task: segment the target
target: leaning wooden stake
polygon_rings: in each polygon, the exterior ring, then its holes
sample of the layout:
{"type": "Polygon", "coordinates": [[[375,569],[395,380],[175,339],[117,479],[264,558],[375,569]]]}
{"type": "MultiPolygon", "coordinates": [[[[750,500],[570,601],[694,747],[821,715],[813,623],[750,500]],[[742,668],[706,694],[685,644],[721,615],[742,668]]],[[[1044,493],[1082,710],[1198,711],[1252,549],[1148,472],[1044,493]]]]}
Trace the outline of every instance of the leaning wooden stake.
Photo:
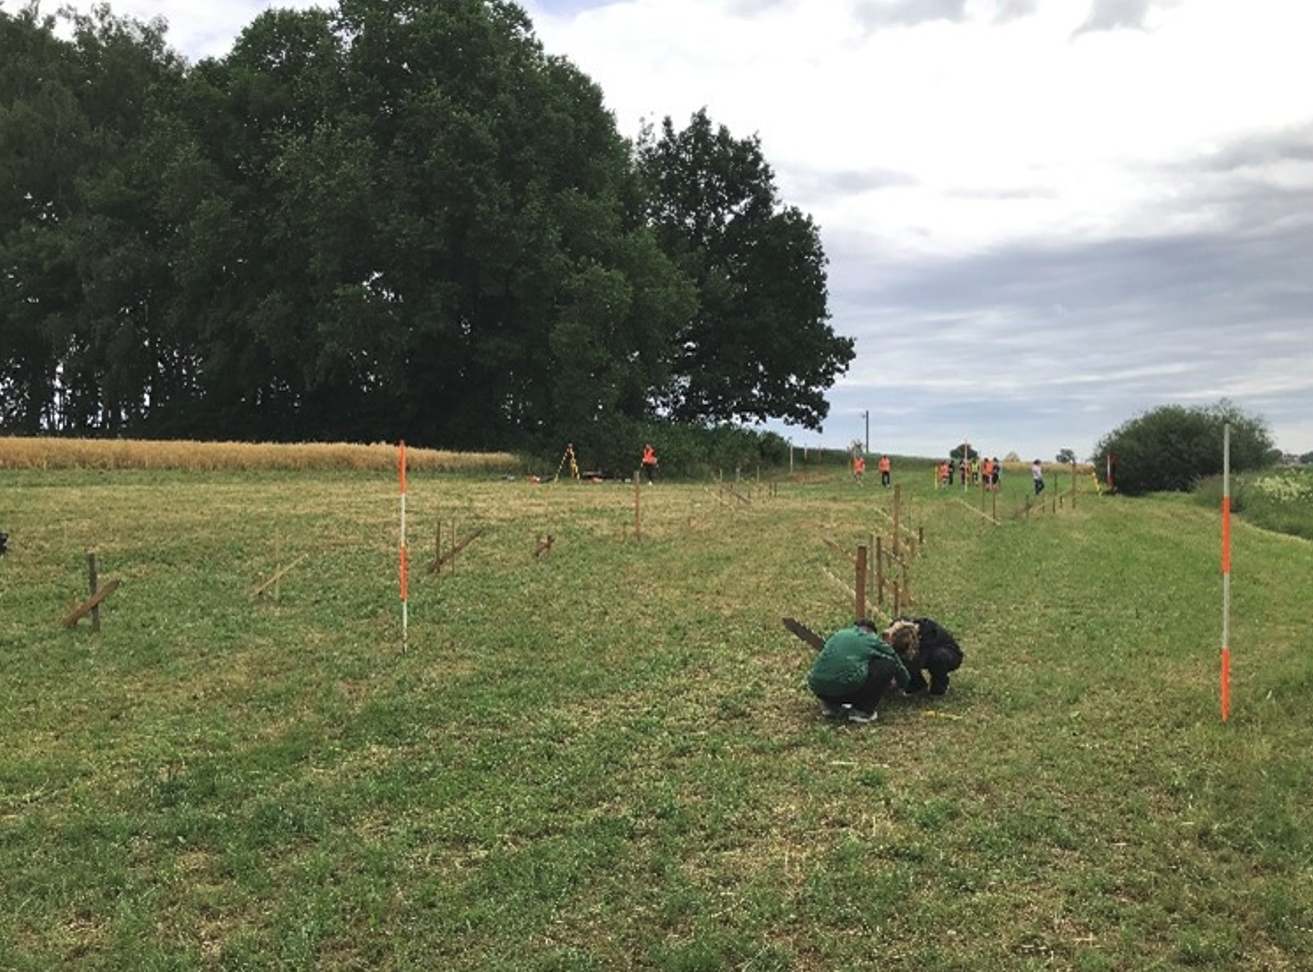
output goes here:
{"type": "MultiPolygon", "coordinates": [[[[483,533],[485,528],[480,527],[472,531],[459,540],[454,542],[449,550],[444,554],[440,554],[434,562],[429,566],[429,572],[433,574],[440,574],[443,567],[449,564],[454,568],[456,555],[483,533]]],[[[452,535],[455,536],[455,527],[452,523],[452,535]]]]}
{"type": "Polygon", "coordinates": [[[984,511],[983,506],[981,510],[974,510],[976,509],[964,501],[958,500],[965,506],[973,512],[977,513],[982,517],[997,526],[998,525],[998,521],[988,513],[984,511]]]}
{"type": "Polygon", "coordinates": [[[264,581],[255,586],[252,591],[253,596],[258,597],[262,595],[268,588],[277,584],[281,579],[284,576],[308,557],[308,552],[297,558],[289,564],[277,570],[274,574],[264,581]]]}
{"type": "Polygon", "coordinates": [[[74,627],[80,619],[100,606],[120,585],[121,581],[115,578],[102,587],[88,600],[74,607],[63,620],[64,627],[74,627]]]}

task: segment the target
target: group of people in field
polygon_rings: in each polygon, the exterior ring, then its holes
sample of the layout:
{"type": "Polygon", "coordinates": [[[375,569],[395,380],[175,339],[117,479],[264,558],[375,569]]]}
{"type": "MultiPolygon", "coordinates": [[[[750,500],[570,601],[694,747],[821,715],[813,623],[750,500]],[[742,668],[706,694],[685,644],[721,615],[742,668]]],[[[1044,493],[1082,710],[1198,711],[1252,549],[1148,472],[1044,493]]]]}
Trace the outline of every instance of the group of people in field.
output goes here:
{"type": "Polygon", "coordinates": [[[986,490],[997,490],[1001,484],[1002,464],[996,457],[980,459],[975,461],[968,457],[958,460],[951,457],[939,464],[937,471],[937,486],[942,487],[952,486],[957,482],[964,486],[971,485],[983,485],[986,490]]]}
{"type": "MultiPolygon", "coordinates": [[[[881,631],[873,620],[865,617],[815,643],[821,646],[807,676],[807,684],[820,703],[823,716],[860,724],[873,723],[878,717],[877,707],[888,691],[897,688],[910,697],[923,692],[940,697],[948,691],[951,673],[958,670],[965,656],[952,633],[930,617],[898,617],[881,631]]],[[[987,488],[997,488],[1000,465],[997,459],[985,459],[978,469],[966,458],[958,468],[951,458],[939,467],[940,481],[949,486],[959,471],[963,483],[984,481],[987,488]]],[[[659,464],[652,444],[645,445],[640,463],[645,481],[652,484],[659,464]]],[[[881,454],[877,463],[882,486],[890,486],[892,464],[889,455],[881,454]]],[[[864,482],[866,458],[858,452],[853,459],[853,477],[860,483],[864,482]]]]}
{"type": "MultiPolygon", "coordinates": [[[[891,461],[889,456],[882,454],[879,458],[877,464],[881,485],[887,488],[891,483],[891,461]]],[[[858,452],[853,458],[853,476],[859,485],[864,485],[864,479],[866,464],[865,456],[858,452]]]]}

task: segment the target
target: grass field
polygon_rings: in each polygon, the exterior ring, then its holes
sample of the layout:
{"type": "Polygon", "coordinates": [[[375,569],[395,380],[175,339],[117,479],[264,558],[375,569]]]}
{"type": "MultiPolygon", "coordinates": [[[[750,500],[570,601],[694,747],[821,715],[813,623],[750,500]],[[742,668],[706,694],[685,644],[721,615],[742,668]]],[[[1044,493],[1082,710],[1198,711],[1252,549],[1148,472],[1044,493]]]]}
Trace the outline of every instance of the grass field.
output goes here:
{"type": "MultiPolygon", "coordinates": [[[[788,613],[825,632],[852,619],[850,554],[877,534],[890,545],[893,492],[820,470],[768,482],[536,485],[484,475],[413,471],[408,484],[409,622],[404,652],[397,573],[398,491],[391,468],[310,472],[28,468],[0,471],[0,523],[11,549],[0,561],[0,733],[0,968],[18,970],[779,970],[1306,970],[1313,955],[1313,664],[1307,622],[1313,543],[1236,523],[1233,537],[1232,716],[1222,724],[1217,699],[1222,595],[1218,514],[1184,498],[1129,500],[1083,492],[1025,517],[1026,472],[1010,469],[992,523],[993,497],[931,489],[930,471],[896,465],[901,522],[925,537],[909,568],[915,608],[953,629],[968,656],[945,699],[889,699],[873,727],[824,722],[803,684],[810,653],[778,623],[788,613]],[[121,581],[102,609],[100,632],[60,624],[72,603],[87,596],[86,551],[96,549],[101,582],[121,581]],[[432,575],[437,545],[469,544],[432,575]]],[[[1045,499],[1072,486],[1064,474],[1045,499]]]]}

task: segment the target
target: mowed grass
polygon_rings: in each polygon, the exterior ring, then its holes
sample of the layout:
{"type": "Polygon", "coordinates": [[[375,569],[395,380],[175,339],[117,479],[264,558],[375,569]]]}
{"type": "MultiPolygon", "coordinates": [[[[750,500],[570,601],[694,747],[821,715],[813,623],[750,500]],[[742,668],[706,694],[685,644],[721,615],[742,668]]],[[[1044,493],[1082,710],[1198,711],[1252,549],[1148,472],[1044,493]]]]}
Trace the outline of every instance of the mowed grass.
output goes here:
{"type": "Polygon", "coordinates": [[[1184,499],[1127,500],[1080,491],[1023,516],[1029,476],[1009,469],[993,525],[994,497],[932,489],[929,471],[896,464],[901,522],[925,533],[910,569],[915,610],[941,619],[962,641],[967,659],[945,699],[887,700],[874,727],[823,722],[803,683],[810,652],[778,623],[788,613],[825,632],[852,619],[850,554],[878,534],[889,548],[893,492],[831,470],[728,483],[552,484],[414,472],[408,481],[409,621],[404,648],[398,582],[398,491],[394,473],[33,470],[0,472],[0,527],[11,539],[0,565],[0,731],[0,969],[642,970],[1306,969],[1313,952],[1313,724],[1308,715],[1313,676],[1307,620],[1313,545],[1237,523],[1233,534],[1232,716],[1224,725],[1218,708],[1222,586],[1218,515],[1184,499]],[[86,552],[95,547],[102,581],[120,579],[97,632],[60,626],[71,602],[86,596],[86,552]],[[436,576],[430,560],[481,530],[436,576]],[[296,564],[260,597],[254,587],[296,564]]]}

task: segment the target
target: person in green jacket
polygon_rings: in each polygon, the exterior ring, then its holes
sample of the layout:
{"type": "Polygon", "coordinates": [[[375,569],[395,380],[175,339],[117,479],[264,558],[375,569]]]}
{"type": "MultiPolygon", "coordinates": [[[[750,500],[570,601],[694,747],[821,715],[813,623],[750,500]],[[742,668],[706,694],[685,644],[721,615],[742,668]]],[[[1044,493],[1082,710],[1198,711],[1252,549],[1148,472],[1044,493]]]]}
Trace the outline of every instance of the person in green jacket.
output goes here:
{"type": "Polygon", "coordinates": [[[878,718],[876,708],[885,691],[894,683],[905,689],[911,683],[908,670],[897,652],[876,633],[876,625],[871,619],[860,619],[851,626],[837,631],[826,640],[807,675],[808,686],[821,702],[822,712],[828,717],[847,717],[851,722],[868,723],[878,718]]]}

